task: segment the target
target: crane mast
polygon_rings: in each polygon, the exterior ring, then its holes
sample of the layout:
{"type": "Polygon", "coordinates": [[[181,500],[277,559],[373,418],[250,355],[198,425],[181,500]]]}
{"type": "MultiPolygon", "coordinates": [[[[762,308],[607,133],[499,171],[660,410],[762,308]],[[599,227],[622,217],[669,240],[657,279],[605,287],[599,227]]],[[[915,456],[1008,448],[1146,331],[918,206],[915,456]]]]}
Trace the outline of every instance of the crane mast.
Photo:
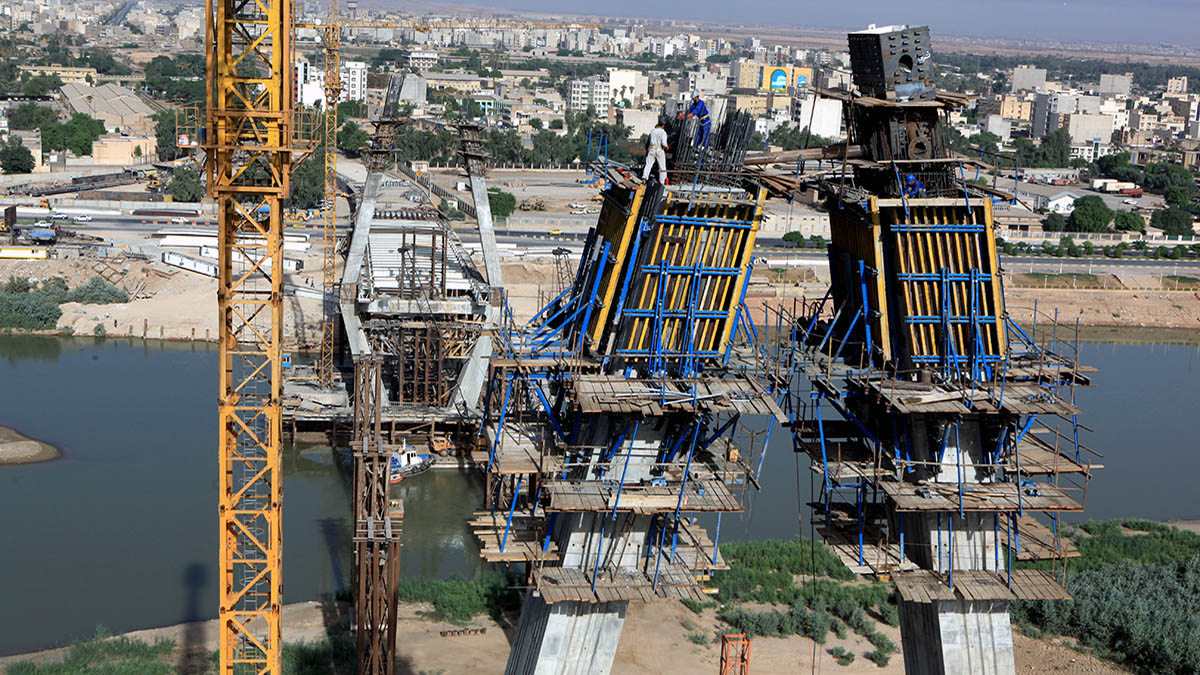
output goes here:
{"type": "Polygon", "coordinates": [[[198,138],[180,143],[204,149],[208,195],[217,202],[219,239],[218,286],[219,330],[219,665],[221,673],[281,673],[281,499],[281,433],[283,294],[282,215],[281,202],[288,194],[294,147],[292,56],[293,29],[291,0],[264,0],[251,4],[229,0],[206,0],[206,109],[202,119],[197,114],[198,138]]]}

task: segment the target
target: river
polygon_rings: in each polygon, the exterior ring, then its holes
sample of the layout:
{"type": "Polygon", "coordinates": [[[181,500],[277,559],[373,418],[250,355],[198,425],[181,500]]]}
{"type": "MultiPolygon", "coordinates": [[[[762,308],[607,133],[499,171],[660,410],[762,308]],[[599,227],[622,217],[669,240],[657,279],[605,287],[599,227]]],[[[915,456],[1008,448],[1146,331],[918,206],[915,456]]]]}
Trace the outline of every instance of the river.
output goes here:
{"type": "MultiPolygon", "coordinates": [[[[5,590],[0,607],[0,655],[51,647],[91,636],[98,626],[119,632],[209,617],[214,612],[216,556],[216,349],[206,344],[0,336],[0,423],[63,449],[64,458],[43,464],[0,467],[0,574],[5,590]]],[[[1200,399],[1200,350],[1195,345],[1086,343],[1081,346],[1081,362],[1099,367],[1092,388],[1079,388],[1076,400],[1093,432],[1085,436],[1105,466],[1089,484],[1086,517],[1200,518],[1200,507],[1191,486],[1200,469],[1191,410],[1200,399]]],[[[349,587],[351,580],[349,494],[325,447],[287,448],[284,459],[284,601],[316,600],[349,587]]],[[[474,573],[481,564],[464,522],[481,501],[482,485],[475,475],[439,469],[417,477],[396,488],[405,505],[401,574],[434,578],[474,573]]],[[[723,517],[721,540],[799,535],[798,504],[810,501],[808,463],[795,457],[777,428],[761,474],[762,491],[750,495],[748,511],[723,517]]]]}

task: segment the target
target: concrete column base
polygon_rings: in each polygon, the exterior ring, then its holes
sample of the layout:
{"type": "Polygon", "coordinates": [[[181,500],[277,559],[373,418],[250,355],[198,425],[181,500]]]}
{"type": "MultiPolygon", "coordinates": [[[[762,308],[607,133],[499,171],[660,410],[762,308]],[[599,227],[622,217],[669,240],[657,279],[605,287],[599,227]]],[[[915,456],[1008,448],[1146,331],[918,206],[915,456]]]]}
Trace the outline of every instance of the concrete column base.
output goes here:
{"type": "Polygon", "coordinates": [[[1006,601],[972,601],[960,600],[923,603],[900,601],[900,613],[905,672],[909,675],[1015,675],[1012,630],[1006,601]]]}
{"type": "Polygon", "coordinates": [[[610,673],[622,630],[628,601],[602,603],[564,602],[549,605],[529,590],[524,601],[518,626],[506,668],[506,675],[606,675],[610,673]]]}

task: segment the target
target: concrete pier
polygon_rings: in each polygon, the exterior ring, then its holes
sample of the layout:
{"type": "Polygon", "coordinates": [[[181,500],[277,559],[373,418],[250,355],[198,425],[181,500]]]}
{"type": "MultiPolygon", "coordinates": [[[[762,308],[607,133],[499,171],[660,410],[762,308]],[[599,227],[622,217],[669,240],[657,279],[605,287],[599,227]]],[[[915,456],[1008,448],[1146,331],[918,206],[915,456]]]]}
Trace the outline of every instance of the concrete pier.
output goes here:
{"type": "Polygon", "coordinates": [[[927,603],[901,601],[900,608],[902,642],[906,674],[911,675],[1013,675],[1015,671],[1012,634],[1007,601],[973,601],[959,600],[927,603]]]}
{"type": "Polygon", "coordinates": [[[522,606],[521,616],[505,672],[510,675],[607,675],[611,670],[624,622],[628,601],[593,603],[572,601],[547,605],[540,597],[529,591],[522,606]]]}

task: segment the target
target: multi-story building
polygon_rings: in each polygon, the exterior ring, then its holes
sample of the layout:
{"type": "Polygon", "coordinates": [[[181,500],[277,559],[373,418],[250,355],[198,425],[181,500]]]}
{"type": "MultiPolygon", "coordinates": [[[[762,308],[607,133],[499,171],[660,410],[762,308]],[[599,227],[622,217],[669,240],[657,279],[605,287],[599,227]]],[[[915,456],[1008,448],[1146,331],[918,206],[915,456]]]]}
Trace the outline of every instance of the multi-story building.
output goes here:
{"type": "Polygon", "coordinates": [[[1063,123],[1070,135],[1072,144],[1078,144],[1091,143],[1097,141],[1107,145],[1110,141],[1114,129],[1112,117],[1102,114],[1073,113],[1063,116],[1063,123]]]}
{"type": "Polygon", "coordinates": [[[1046,87],[1046,80],[1047,70],[1026,65],[1022,65],[1014,68],[1011,78],[1012,85],[1011,88],[1014,91],[1034,91],[1046,87]]]}
{"type": "Polygon", "coordinates": [[[428,70],[437,65],[438,59],[438,53],[430,50],[410,50],[404,54],[405,64],[410,68],[415,68],[421,71],[428,70]]]}
{"type": "Polygon", "coordinates": [[[648,97],[649,81],[645,73],[639,71],[614,68],[606,68],[606,78],[609,82],[610,92],[610,100],[615,104],[619,103],[624,100],[628,100],[632,103],[632,107],[637,107],[641,105],[642,101],[648,97]]]}
{"type": "Polygon", "coordinates": [[[1133,77],[1132,73],[1127,73],[1123,75],[1109,74],[1102,74],[1100,77],[1099,92],[1102,95],[1122,95],[1127,96],[1131,94],[1133,77]]]}
{"type": "Polygon", "coordinates": [[[597,113],[604,113],[607,109],[611,99],[611,86],[608,80],[596,76],[581,80],[572,80],[569,85],[568,108],[574,111],[584,111],[591,105],[597,113]]]}
{"type": "Polygon", "coordinates": [[[1169,94],[1183,94],[1188,92],[1188,76],[1180,76],[1178,77],[1170,78],[1168,81],[1166,91],[1169,94]]]}
{"type": "Polygon", "coordinates": [[[367,64],[360,61],[344,61],[341,66],[340,75],[342,91],[339,101],[366,101],[367,64]]]}

